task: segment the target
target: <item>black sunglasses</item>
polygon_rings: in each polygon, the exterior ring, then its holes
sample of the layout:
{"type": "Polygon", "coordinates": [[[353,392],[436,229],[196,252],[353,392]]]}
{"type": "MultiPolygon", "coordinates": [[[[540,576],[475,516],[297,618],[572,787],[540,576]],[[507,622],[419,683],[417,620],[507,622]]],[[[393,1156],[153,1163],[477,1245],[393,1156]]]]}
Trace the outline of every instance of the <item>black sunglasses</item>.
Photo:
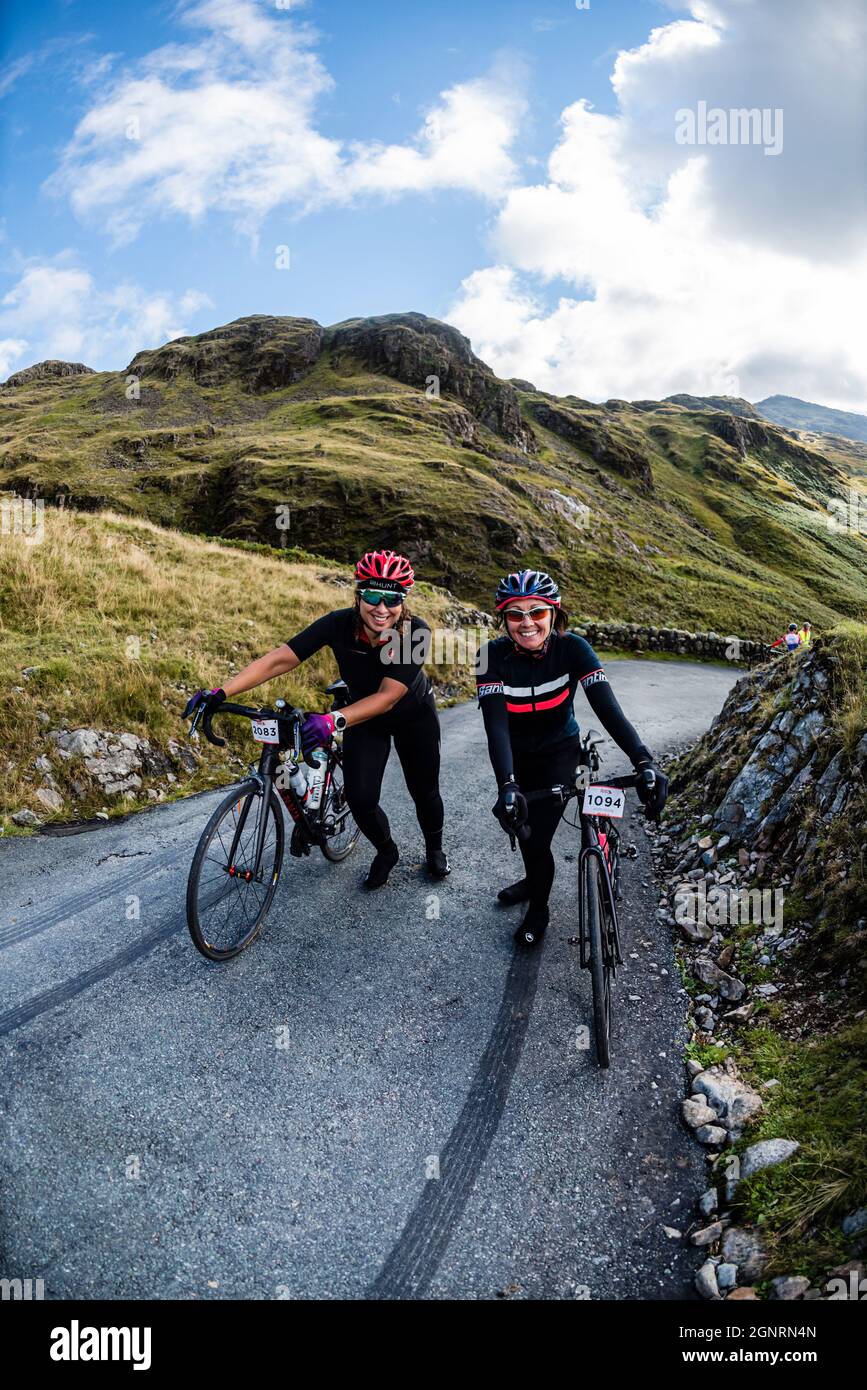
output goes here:
{"type": "Polygon", "coordinates": [[[369,590],[360,590],[359,595],[360,599],[367,604],[376,607],[382,602],[390,609],[399,608],[404,602],[404,594],[386,593],[369,590]]]}

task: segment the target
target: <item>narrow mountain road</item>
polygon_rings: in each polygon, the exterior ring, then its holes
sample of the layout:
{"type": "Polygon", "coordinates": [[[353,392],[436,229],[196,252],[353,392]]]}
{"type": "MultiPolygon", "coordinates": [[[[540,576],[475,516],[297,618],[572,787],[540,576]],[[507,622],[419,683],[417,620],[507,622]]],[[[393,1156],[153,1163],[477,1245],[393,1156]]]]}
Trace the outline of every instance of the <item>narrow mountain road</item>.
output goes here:
{"type": "MultiPolygon", "coordinates": [[[[561,826],[551,928],[542,952],[516,955],[511,938],[518,911],[497,908],[495,890],[518,875],[518,861],[490,813],[494,794],[480,716],[472,704],[444,712],[443,780],[452,875],[443,885],[424,878],[420,837],[395,759],[387,772],[385,800],[404,854],[388,888],[369,896],[357,890],[370,856],[364,845],[343,865],[288,859],[269,920],[251,950],[228,966],[210,965],[193,949],[184,924],[184,893],[189,861],[216,795],[160,808],[92,834],[0,842],[3,900],[0,916],[0,1136],[3,1176],[0,1206],[0,1264],[4,1277],[43,1278],[47,1298],[676,1298],[690,1295],[697,1253],[664,1235],[663,1225],[688,1228],[705,1161],[676,1118],[683,1089],[683,1008],[668,930],[658,925],[650,859],[639,813],[623,823],[639,859],[624,864],[626,969],[617,978],[613,1068],[603,1075],[576,1039],[589,1014],[589,976],[578,969],[574,909],[574,831],[561,826]]],[[[664,752],[702,732],[720,707],[738,672],[696,664],[611,661],[610,677],[623,706],[651,747],[664,752]]],[[[626,771],[618,750],[609,750],[603,771],[626,771]]],[[[586,726],[590,712],[580,695],[575,710],[586,726]]]]}

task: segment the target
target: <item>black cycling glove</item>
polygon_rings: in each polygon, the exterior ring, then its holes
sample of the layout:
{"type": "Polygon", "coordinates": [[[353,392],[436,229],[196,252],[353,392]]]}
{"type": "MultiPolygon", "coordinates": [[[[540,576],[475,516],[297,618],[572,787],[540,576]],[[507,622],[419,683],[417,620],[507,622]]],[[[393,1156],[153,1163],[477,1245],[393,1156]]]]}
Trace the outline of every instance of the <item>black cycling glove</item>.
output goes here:
{"type": "Polygon", "coordinates": [[[648,819],[658,820],[667,801],[669,785],[669,779],[650,759],[642,759],[636,766],[635,770],[639,779],[636,788],[637,794],[643,805],[648,819]]]}
{"type": "Polygon", "coordinates": [[[214,710],[227,699],[223,688],[217,688],[212,690],[197,690],[187,703],[182,716],[184,720],[192,717],[200,707],[204,705],[210,710],[214,710]]]}
{"type": "Polygon", "coordinates": [[[518,828],[524,826],[527,821],[527,803],[516,782],[508,780],[501,788],[495,805],[492,810],[503,830],[513,835],[518,828]]]}

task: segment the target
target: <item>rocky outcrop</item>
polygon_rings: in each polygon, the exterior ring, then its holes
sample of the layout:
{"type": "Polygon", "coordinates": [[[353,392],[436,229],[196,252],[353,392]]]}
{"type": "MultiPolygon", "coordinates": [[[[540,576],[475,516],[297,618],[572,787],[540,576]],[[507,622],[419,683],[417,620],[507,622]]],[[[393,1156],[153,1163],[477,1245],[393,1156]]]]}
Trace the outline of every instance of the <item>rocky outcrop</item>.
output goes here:
{"type": "MultiPolygon", "coordinates": [[[[713,1066],[689,1057],[690,1094],[682,1101],[681,1118],[708,1154],[713,1184],[697,1202],[702,1226],[690,1239],[709,1252],[694,1281],[703,1299],[759,1297],[753,1282],[764,1278],[768,1261],[759,1232],[732,1223],[743,1220],[759,1184],[771,1182],[768,1171],[789,1164],[800,1182],[816,1182],[825,1154],[807,1130],[796,1137],[774,1127],[785,1111],[772,1104],[778,1087],[791,1085],[791,1072],[762,1079],[754,1055],[736,1044],[754,1025],[780,1033],[781,1058],[791,1054],[795,1042],[815,1047],[824,1033],[845,1030],[858,1018],[867,952],[863,866],[867,840],[867,735],[862,722],[867,644],[858,628],[844,626],[805,652],[760,667],[740,679],[708,733],[672,768],[674,793],[662,829],[649,828],[654,862],[666,879],[656,915],[679,935],[678,962],[690,993],[687,1022],[699,1057],[712,1047],[713,1066]],[[736,1059],[747,1059],[752,1086],[739,1075],[736,1059]],[[747,1128],[761,1123],[760,1136],[747,1144],[747,1128]]],[[[780,1273],[770,1282],[769,1297],[784,1300],[840,1297],[838,1270],[812,1282],[799,1274],[780,1273]]],[[[857,1211],[830,1213],[831,1235],[837,1225],[857,1256],[865,1219],[857,1211]]],[[[777,1270],[786,1254],[800,1260],[798,1243],[777,1230],[773,1257],[777,1270]]],[[[822,1087],[837,1082],[829,1073],[822,1087]]]]}
{"type": "Polygon", "coordinates": [[[522,451],[533,452],[536,445],[532,431],[522,418],[518,396],[511,385],[499,379],[472,351],[469,340],[449,325],[416,313],[407,313],[347,321],[329,329],[326,342],[336,364],[345,356],[354,358],[374,370],[390,376],[422,391],[432,390],[455,398],[464,404],[474,419],[522,451]]]}
{"type": "Polygon", "coordinates": [[[756,419],[748,419],[736,414],[719,412],[706,415],[704,422],[711,432],[733,448],[745,459],[751,449],[757,449],[768,444],[770,437],[768,428],[756,419]]]}
{"type": "Polygon", "coordinates": [[[845,742],[835,716],[844,688],[864,677],[850,672],[852,650],[844,639],[819,642],[800,658],[781,657],[742,679],[730,694],[714,724],[678,772],[675,787],[698,782],[715,830],[729,837],[732,849],[742,845],[757,853],[764,867],[771,858],[781,873],[790,870],[793,884],[804,885],[850,874],[853,866],[840,860],[833,847],[840,838],[828,832],[836,819],[850,829],[862,827],[867,774],[867,732],[845,742]]]}
{"type": "Polygon", "coordinates": [[[103,801],[111,805],[163,800],[180,778],[195,773],[200,760],[189,744],[169,739],[165,748],[129,732],[116,732],[83,727],[71,730],[65,728],[49,730],[45,734],[48,750],[33,761],[34,798],[40,809],[23,808],[13,813],[12,820],[18,827],[38,829],[46,818],[63,821],[81,817],[82,807],[103,801]]]}
{"type": "Polygon", "coordinates": [[[94,370],[82,363],[74,363],[52,358],[30,366],[10,375],[2,385],[6,387],[15,387],[27,385],[35,382],[95,374],[94,370]]]}
{"type": "Polygon", "coordinates": [[[666,403],[678,405],[690,411],[705,411],[709,410],[724,411],[736,416],[748,419],[761,420],[760,413],[753,404],[743,398],[724,396],[713,396],[703,397],[683,393],[679,393],[665,398],[666,403]]]}
{"type": "Polygon", "coordinates": [[[259,393],[291,385],[301,379],[317,361],[322,347],[325,329],[312,319],[256,315],[243,318],[200,335],[176,339],[157,349],[139,353],[128,366],[126,373],[143,379],[154,378],[170,381],[189,375],[199,386],[212,387],[236,381],[251,392],[259,393]]]}
{"type": "MultiPolygon", "coordinates": [[[[633,437],[624,426],[617,426],[599,409],[583,411],[560,404],[553,405],[544,400],[533,400],[529,406],[530,412],[542,427],[557,434],[596,462],[604,469],[636,482],[649,491],[653,491],[653,477],[647,453],[639,437],[633,437]]],[[[611,414],[616,417],[617,411],[612,409],[611,414]]]]}

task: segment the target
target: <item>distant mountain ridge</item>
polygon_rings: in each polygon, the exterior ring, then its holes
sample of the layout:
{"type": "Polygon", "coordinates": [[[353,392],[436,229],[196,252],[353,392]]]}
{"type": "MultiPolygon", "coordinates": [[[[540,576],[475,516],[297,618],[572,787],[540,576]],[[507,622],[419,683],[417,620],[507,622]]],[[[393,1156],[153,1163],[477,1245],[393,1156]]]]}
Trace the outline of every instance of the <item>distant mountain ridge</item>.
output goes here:
{"type": "Polygon", "coordinates": [[[831,408],[785,395],[774,395],[756,403],[755,409],[765,418],[782,427],[842,437],[867,444],[867,415],[831,408]]]}
{"type": "Polygon", "coordinates": [[[23,374],[0,390],[0,489],[92,512],[109,509],[196,534],[303,549],[348,564],[373,543],[409,554],[421,577],[484,609],[499,576],[521,563],[557,572],[573,615],[768,639],[795,607],[818,626],[867,614],[867,547],[860,536],[828,527],[829,499],[847,499],[855,476],[867,468],[867,448],[841,440],[803,439],[759,416],[748,402],[722,396],[596,404],[574,395],[557,397],[522,379],[503,381],[475,355],[467,338],[449,324],[412,312],[351,319],[326,327],[309,318],[257,314],[136,354],[124,372],[23,374]]]}

